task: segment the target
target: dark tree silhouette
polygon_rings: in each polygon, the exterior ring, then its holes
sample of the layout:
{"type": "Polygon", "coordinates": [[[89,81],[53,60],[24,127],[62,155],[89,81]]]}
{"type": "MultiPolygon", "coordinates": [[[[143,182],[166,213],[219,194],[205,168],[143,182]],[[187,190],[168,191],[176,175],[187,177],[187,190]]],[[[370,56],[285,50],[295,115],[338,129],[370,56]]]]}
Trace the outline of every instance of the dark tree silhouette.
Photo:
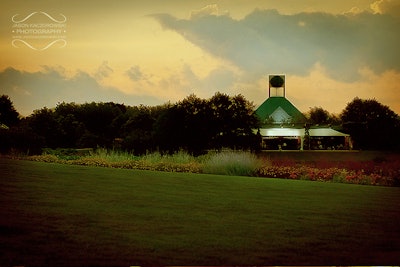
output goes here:
{"type": "Polygon", "coordinates": [[[57,119],[55,114],[53,110],[46,107],[39,110],[35,110],[33,114],[27,118],[28,122],[28,126],[32,131],[32,133],[38,136],[44,140],[44,145],[47,147],[54,148],[59,147],[60,138],[62,135],[62,130],[61,125],[57,119]]]}
{"type": "MultiPolygon", "coordinates": [[[[204,99],[191,95],[176,103],[152,107],[143,106],[136,106],[132,107],[113,103],[87,103],[83,104],[67,103],[59,103],[56,108],[50,109],[45,107],[36,111],[24,120],[24,123],[20,130],[26,136],[30,135],[35,141],[36,147],[65,148],[94,147],[116,148],[131,151],[137,154],[141,154],[157,150],[163,153],[172,153],[182,149],[194,155],[199,155],[210,149],[218,149],[224,147],[250,149],[256,142],[256,136],[252,130],[258,128],[258,120],[254,112],[254,106],[241,95],[237,95],[232,97],[221,93],[216,93],[211,99],[204,99]]],[[[25,149],[29,149],[27,145],[25,149]]]]}
{"type": "Polygon", "coordinates": [[[160,151],[160,152],[172,154],[173,152],[177,151],[184,145],[184,141],[186,137],[184,135],[184,121],[185,115],[183,110],[176,105],[173,105],[162,111],[159,117],[158,117],[154,126],[154,135],[155,141],[160,151]]]}
{"type": "Polygon", "coordinates": [[[370,99],[364,100],[356,97],[352,102],[348,103],[341,115],[341,120],[342,118],[344,128],[352,137],[355,143],[355,148],[366,149],[393,149],[399,146],[400,120],[398,115],[387,106],[383,105],[374,99],[370,99]]]}
{"type": "Polygon", "coordinates": [[[331,114],[326,110],[320,107],[312,107],[306,115],[309,119],[309,123],[313,124],[314,125],[321,125],[336,124],[340,124],[340,119],[336,116],[332,114],[331,114]]]}
{"type": "Polygon", "coordinates": [[[132,110],[132,112],[125,123],[122,126],[122,133],[121,137],[123,137],[122,147],[136,154],[144,154],[148,151],[152,151],[154,148],[153,134],[153,130],[155,119],[152,115],[152,109],[145,106],[141,106],[132,110]]]}
{"type": "Polygon", "coordinates": [[[8,127],[10,127],[16,125],[19,121],[19,114],[14,107],[14,106],[10,98],[6,95],[2,95],[0,98],[0,124],[2,124],[8,127]]]}

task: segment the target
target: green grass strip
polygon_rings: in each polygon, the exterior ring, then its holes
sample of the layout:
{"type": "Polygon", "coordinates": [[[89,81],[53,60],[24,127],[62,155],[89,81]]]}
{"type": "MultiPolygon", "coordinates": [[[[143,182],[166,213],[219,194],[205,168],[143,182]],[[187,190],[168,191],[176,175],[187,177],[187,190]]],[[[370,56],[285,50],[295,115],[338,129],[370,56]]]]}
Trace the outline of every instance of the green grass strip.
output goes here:
{"type": "Polygon", "coordinates": [[[78,166],[5,159],[0,159],[0,266],[101,266],[166,265],[397,265],[400,253],[400,188],[367,186],[275,179],[183,173],[174,173],[78,166]]]}

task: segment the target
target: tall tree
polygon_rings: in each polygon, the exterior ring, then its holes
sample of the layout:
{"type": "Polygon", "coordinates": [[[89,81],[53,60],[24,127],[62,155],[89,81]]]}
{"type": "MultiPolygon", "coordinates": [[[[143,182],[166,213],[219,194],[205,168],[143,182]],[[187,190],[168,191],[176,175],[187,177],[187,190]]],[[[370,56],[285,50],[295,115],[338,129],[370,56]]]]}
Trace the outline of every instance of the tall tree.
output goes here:
{"type": "Polygon", "coordinates": [[[184,146],[184,141],[186,137],[184,132],[185,118],[185,114],[183,110],[176,105],[168,105],[160,114],[157,119],[154,125],[154,135],[155,141],[161,153],[172,153],[178,150],[184,146]]]}
{"type": "Polygon", "coordinates": [[[63,103],[58,104],[55,110],[55,115],[57,120],[60,124],[61,131],[61,135],[59,136],[59,140],[60,146],[65,147],[79,147],[79,140],[86,130],[84,123],[77,119],[79,108],[80,110],[80,105],[73,103],[63,103]]]}
{"type": "Polygon", "coordinates": [[[19,121],[19,114],[14,107],[14,106],[10,98],[6,95],[2,95],[0,98],[0,124],[2,124],[8,127],[10,127],[16,125],[19,121]]]}
{"type": "Polygon", "coordinates": [[[77,115],[76,118],[85,125],[86,130],[84,134],[81,138],[79,142],[80,146],[84,146],[89,147],[98,146],[111,147],[115,138],[120,136],[120,125],[116,124],[115,119],[120,115],[126,110],[123,105],[119,105],[111,102],[105,103],[99,103],[93,102],[91,103],[86,103],[81,106],[77,115]]]}
{"type": "Polygon", "coordinates": [[[312,109],[311,107],[306,117],[308,117],[310,121],[311,124],[318,125],[338,124],[340,119],[335,116],[336,115],[331,114],[326,110],[320,107],[313,107],[312,109]]]}
{"type": "Polygon", "coordinates": [[[229,95],[217,92],[209,101],[211,112],[211,116],[209,122],[210,127],[213,131],[212,140],[214,148],[221,148],[225,146],[230,146],[230,142],[229,139],[231,138],[230,123],[231,119],[233,115],[231,107],[232,103],[229,95]]]}
{"type": "Polygon", "coordinates": [[[348,103],[341,115],[344,127],[351,135],[355,143],[355,148],[368,149],[391,149],[399,146],[400,122],[399,116],[387,106],[383,105],[374,99],[370,99],[364,100],[356,97],[352,102],[348,103]]]}
{"type": "Polygon", "coordinates": [[[136,107],[134,112],[130,115],[128,120],[122,125],[123,138],[124,138],[122,145],[123,148],[133,152],[134,153],[140,155],[152,150],[154,145],[153,138],[153,127],[156,119],[152,115],[151,108],[146,106],[139,106],[141,107],[136,107]]]}
{"type": "Polygon", "coordinates": [[[35,110],[33,114],[27,118],[29,126],[33,133],[45,140],[44,145],[48,147],[54,148],[62,146],[60,142],[60,136],[62,136],[62,129],[60,124],[56,117],[56,116],[53,110],[45,107],[39,110],[35,110]]]}
{"type": "Polygon", "coordinates": [[[213,146],[217,148],[220,147],[229,147],[233,148],[238,147],[248,147],[251,142],[250,140],[254,138],[252,130],[258,128],[258,119],[254,112],[254,105],[248,101],[241,95],[237,95],[233,97],[217,92],[209,101],[212,116],[209,119],[211,127],[213,127],[213,146]]]}
{"type": "Polygon", "coordinates": [[[188,150],[191,153],[195,154],[199,154],[208,147],[208,145],[210,138],[210,129],[208,125],[209,116],[208,107],[207,101],[196,96],[193,94],[187,97],[183,100],[178,103],[177,106],[181,111],[184,115],[183,128],[183,136],[184,148],[188,150]]]}

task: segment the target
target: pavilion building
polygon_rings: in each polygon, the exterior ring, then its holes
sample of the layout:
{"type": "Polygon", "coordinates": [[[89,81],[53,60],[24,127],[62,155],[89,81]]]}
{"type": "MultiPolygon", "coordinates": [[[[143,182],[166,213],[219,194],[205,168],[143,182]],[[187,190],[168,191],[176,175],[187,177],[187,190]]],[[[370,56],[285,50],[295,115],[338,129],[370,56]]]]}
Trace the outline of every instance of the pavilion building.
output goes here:
{"type": "Polygon", "coordinates": [[[261,121],[261,126],[258,130],[262,138],[262,149],[269,150],[325,150],[348,149],[352,148],[350,136],[349,135],[336,130],[329,126],[324,127],[311,125],[307,123],[307,119],[286,97],[285,75],[269,75],[269,94],[267,99],[257,108],[255,112],[261,121]]]}

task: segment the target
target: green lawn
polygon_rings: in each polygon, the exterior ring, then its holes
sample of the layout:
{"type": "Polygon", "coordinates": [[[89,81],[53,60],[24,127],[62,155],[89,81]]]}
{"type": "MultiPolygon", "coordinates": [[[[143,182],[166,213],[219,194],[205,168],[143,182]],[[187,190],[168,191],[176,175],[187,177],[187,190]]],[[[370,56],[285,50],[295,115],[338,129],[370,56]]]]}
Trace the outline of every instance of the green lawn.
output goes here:
{"type": "Polygon", "coordinates": [[[0,266],[97,266],[168,265],[396,265],[400,261],[400,188],[367,186],[274,179],[144,171],[63,165],[57,164],[0,159],[0,266]]]}

